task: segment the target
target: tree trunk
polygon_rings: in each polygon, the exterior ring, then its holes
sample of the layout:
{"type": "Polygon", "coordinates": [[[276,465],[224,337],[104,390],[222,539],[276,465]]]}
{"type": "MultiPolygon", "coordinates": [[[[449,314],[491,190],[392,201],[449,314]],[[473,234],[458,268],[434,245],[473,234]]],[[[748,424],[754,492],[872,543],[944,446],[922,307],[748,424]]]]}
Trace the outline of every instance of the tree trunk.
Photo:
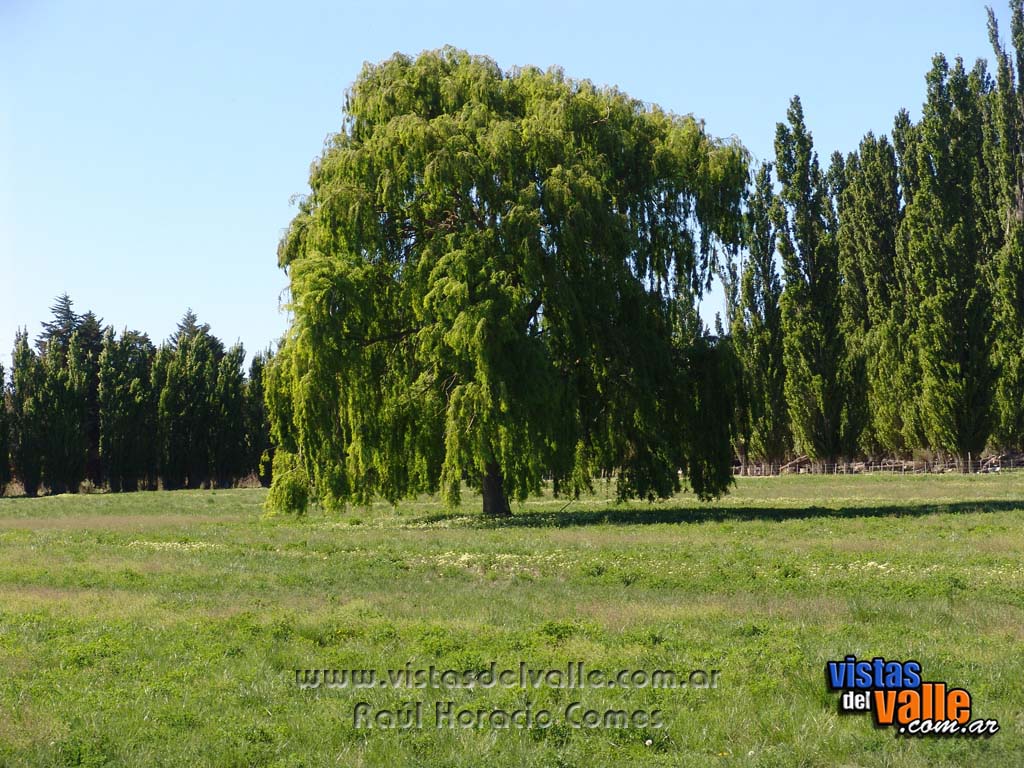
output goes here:
{"type": "Polygon", "coordinates": [[[495,461],[487,464],[482,486],[483,514],[489,517],[502,517],[511,515],[511,510],[503,486],[503,476],[499,466],[495,461]]]}
{"type": "Polygon", "coordinates": [[[972,457],[970,452],[962,454],[958,457],[959,469],[961,473],[966,474],[971,472],[972,457]]]}

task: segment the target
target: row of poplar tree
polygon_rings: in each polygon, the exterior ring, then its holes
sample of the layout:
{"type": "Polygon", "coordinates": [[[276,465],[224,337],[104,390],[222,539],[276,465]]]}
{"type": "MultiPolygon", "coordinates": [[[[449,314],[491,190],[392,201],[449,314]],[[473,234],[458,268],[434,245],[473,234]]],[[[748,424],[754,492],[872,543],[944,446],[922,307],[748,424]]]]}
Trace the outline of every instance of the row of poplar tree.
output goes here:
{"type": "Polygon", "coordinates": [[[90,312],[77,314],[68,295],[59,296],[33,347],[25,330],[16,333],[9,381],[0,365],[0,493],[14,476],[29,497],[44,489],[51,493],[77,492],[85,481],[115,491],[212,487],[227,487],[255,474],[264,485],[270,481],[269,427],[263,402],[263,373],[271,353],[255,354],[246,377],[243,368],[245,353],[240,343],[228,348],[189,310],[171,337],[157,348],[146,334],[126,329],[120,335],[90,312]]]}
{"type": "Polygon", "coordinates": [[[963,461],[986,450],[1024,449],[1024,81],[1024,18],[1019,1],[1012,4],[1012,51],[1002,46],[994,15],[989,11],[989,32],[995,55],[994,72],[980,59],[971,69],[938,55],[932,61],[921,119],[915,123],[905,109],[896,116],[891,138],[868,133],[850,155],[833,154],[827,167],[820,166],[798,97],[776,130],[774,163],[765,163],[755,175],[746,210],[746,247],[742,256],[722,270],[727,295],[726,332],[742,366],[744,391],[733,442],[742,461],[781,462],[796,451],[818,462],[932,452],[963,461]]]}

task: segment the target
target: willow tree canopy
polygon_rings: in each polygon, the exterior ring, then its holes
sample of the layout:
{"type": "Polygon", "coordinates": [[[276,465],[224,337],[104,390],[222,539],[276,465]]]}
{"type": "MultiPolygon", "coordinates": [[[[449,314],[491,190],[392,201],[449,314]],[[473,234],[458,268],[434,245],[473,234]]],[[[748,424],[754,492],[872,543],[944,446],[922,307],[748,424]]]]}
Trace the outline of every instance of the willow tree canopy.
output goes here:
{"type": "Polygon", "coordinates": [[[561,71],[528,68],[504,72],[492,60],[449,48],[366,66],[347,95],[344,124],[311,168],[310,188],[279,247],[279,263],[289,274],[293,323],[267,384],[275,434],[295,471],[309,478],[315,495],[331,503],[439,491],[455,503],[463,485],[483,490],[485,513],[507,512],[506,495],[522,500],[552,478],[557,492],[578,493],[597,475],[616,476],[620,496],[664,497],[680,489],[680,472],[702,498],[722,493],[730,481],[729,415],[731,392],[723,350],[686,327],[696,297],[706,286],[717,249],[738,243],[748,156],[737,142],[712,139],[698,120],[665,112],[612,89],[566,78],[561,71]]]}

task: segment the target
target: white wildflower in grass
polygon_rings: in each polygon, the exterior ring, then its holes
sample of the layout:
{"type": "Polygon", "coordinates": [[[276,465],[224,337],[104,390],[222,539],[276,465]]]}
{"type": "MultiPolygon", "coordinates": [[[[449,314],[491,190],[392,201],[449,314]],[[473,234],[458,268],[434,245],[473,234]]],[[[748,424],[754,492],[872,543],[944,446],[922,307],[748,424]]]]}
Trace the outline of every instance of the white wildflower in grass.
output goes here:
{"type": "Polygon", "coordinates": [[[225,545],[208,542],[181,542],[169,541],[165,542],[157,541],[146,541],[134,540],[127,545],[130,547],[141,547],[158,551],[192,551],[203,550],[226,549],[225,545]]]}

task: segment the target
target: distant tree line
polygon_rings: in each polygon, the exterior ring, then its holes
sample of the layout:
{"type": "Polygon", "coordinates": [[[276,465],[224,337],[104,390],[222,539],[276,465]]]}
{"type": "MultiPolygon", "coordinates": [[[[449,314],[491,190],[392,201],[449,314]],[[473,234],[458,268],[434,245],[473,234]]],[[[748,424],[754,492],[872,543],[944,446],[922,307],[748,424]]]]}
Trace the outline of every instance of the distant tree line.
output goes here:
{"type": "Polygon", "coordinates": [[[850,155],[833,154],[827,169],[820,166],[798,97],[792,100],[785,122],[776,126],[775,161],[759,168],[747,197],[745,250],[722,270],[728,302],[725,329],[743,372],[743,395],[737,415],[733,441],[741,462],[780,463],[797,452],[817,463],[929,453],[954,458],[963,465],[986,450],[1024,450],[1024,81],[1024,14],[1019,0],[1011,3],[1013,52],[1002,46],[994,14],[989,10],[989,33],[995,56],[994,73],[982,59],[970,68],[937,54],[927,77],[927,95],[919,122],[904,109],[896,116],[891,138],[868,133],[850,155]]]}
{"type": "Polygon", "coordinates": [[[144,333],[127,329],[119,334],[92,313],[77,314],[66,293],[51,307],[52,315],[32,345],[26,329],[16,333],[9,378],[0,365],[0,493],[15,478],[27,494],[77,492],[84,481],[115,492],[138,490],[229,487],[246,477],[257,476],[262,484],[269,484],[272,452],[263,393],[263,374],[271,353],[255,354],[246,377],[243,368],[245,353],[240,343],[228,348],[189,309],[171,337],[158,347],[144,333]]]}

